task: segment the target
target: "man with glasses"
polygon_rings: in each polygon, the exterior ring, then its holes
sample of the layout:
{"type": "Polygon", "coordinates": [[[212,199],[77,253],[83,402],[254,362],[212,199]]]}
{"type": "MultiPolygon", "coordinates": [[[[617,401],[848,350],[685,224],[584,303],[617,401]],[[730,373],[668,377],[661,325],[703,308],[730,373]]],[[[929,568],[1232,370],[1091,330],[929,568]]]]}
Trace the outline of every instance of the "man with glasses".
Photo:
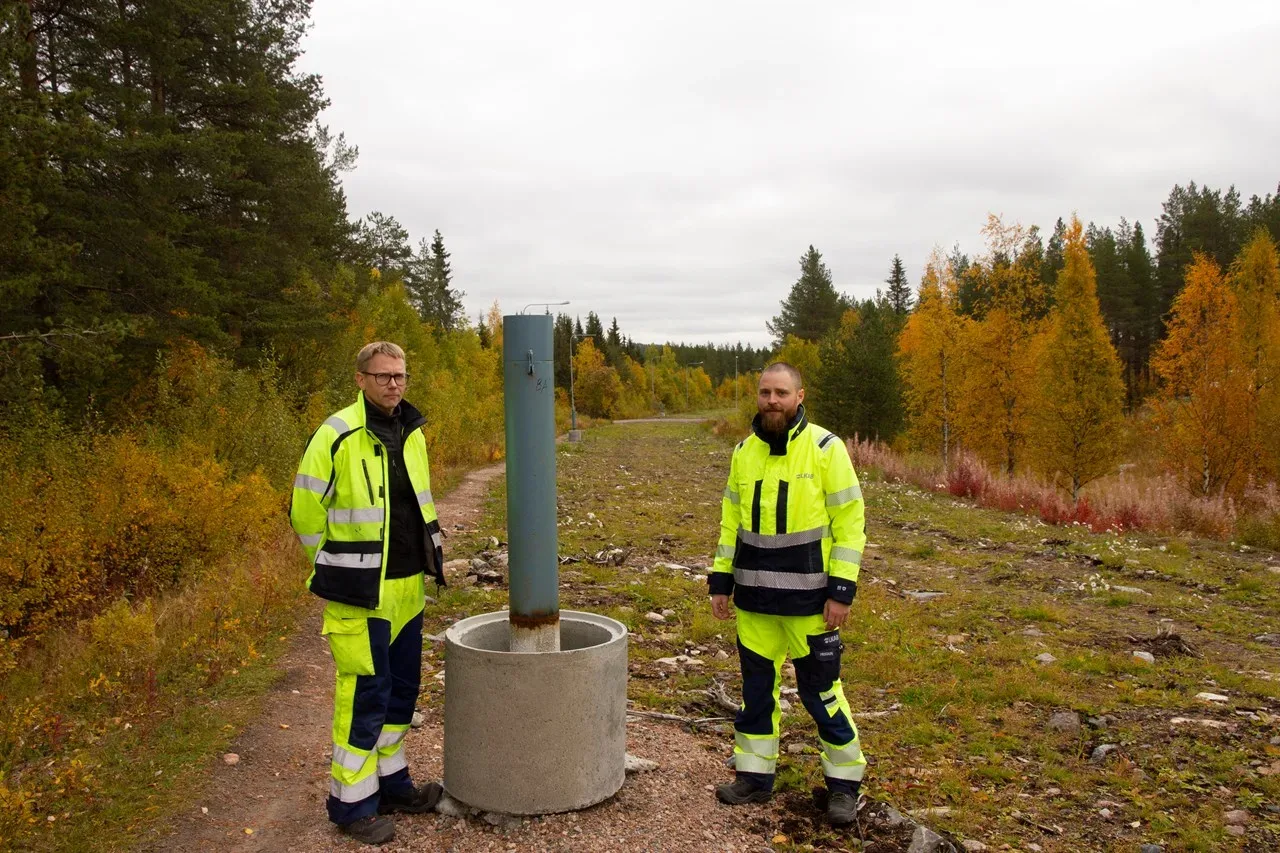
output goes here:
{"type": "Polygon", "coordinates": [[[355,403],[329,417],[312,435],[294,480],[290,519],[313,565],[307,588],[325,600],[322,634],[327,635],[337,671],[328,817],[347,834],[362,843],[382,844],[395,838],[391,812],[430,812],[441,796],[441,786],[434,782],[415,787],[409,775],[404,745],[419,691],[426,573],[443,585],[442,537],[430,489],[429,467],[421,412],[402,399],[409,379],[403,350],[394,343],[376,342],[364,346],[357,355],[355,379],[359,392],[355,403]]]}

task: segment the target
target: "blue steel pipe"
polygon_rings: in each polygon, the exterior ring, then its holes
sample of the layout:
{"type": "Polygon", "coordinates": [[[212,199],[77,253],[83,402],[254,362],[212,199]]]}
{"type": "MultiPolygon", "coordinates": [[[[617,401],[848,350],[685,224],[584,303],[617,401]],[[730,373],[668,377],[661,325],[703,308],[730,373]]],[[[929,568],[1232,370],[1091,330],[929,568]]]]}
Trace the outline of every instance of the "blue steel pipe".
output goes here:
{"type": "Polygon", "coordinates": [[[558,648],[558,541],[556,495],[553,335],[552,315],[548,314],[510,315],[503,318],[503,342],[508,534],[509,550],[510,617],[514,646],[517,633],[554,631],[558,648]]]}

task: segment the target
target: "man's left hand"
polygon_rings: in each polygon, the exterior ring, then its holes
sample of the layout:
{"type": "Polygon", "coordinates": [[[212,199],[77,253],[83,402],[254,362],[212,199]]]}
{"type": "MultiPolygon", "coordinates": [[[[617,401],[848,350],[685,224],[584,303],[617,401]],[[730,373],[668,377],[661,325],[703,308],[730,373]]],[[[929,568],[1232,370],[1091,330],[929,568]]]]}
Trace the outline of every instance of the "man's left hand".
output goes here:
{"type": "Polygon", "coordinates": [[[832,599],[829,599],[825,602],[823,614],[827,630],[833,630],[841,627],[844,623],[851,609],[851,605],[838,602],[832,599]]]}

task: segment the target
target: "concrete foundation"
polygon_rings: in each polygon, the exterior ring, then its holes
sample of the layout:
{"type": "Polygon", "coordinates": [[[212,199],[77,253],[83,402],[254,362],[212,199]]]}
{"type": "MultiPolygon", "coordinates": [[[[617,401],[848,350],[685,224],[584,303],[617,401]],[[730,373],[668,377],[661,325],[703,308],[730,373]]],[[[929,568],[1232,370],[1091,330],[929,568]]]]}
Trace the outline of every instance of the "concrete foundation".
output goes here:
{"type": "Polygon", "coordinates": [[[452,797],[480,810],[522,815],[554,813],[584,808],[611,797],[623,785],[626,739],[627,628],[618,621],[594,614],[564,610],[560,612],[560,651],[523,653],[511,652],[511,630],[505,610],[461,620],[446,631],[444,786],[452,797]]]}
{"type": "Polygon", "coordinates": [[[583,430],[579,429],[572,429],[567,432],[567,441],[576,443],[583,441],[583,430]]]}

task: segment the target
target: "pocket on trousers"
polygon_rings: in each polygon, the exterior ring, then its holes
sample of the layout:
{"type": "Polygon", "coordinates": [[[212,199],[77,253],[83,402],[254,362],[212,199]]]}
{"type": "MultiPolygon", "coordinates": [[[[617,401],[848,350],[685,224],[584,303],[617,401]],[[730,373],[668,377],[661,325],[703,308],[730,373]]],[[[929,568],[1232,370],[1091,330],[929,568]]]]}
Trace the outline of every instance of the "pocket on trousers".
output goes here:
{"type": "Polygon", "coordinates": [[[843,648],[838,629],[808,636],[807,641],[817,669],[826,681],[833,682],[840,678],[840,669],[841,655],[843,648]]]}
{"type": "Polygon", "coordinates": [[[368,620],[363,617],[334,617],[326,612],[323,621],[322,634],[328,637],[337,670],[340,674],[361,675],[371,675],[375,672],[368,627],[368,620]]]}

